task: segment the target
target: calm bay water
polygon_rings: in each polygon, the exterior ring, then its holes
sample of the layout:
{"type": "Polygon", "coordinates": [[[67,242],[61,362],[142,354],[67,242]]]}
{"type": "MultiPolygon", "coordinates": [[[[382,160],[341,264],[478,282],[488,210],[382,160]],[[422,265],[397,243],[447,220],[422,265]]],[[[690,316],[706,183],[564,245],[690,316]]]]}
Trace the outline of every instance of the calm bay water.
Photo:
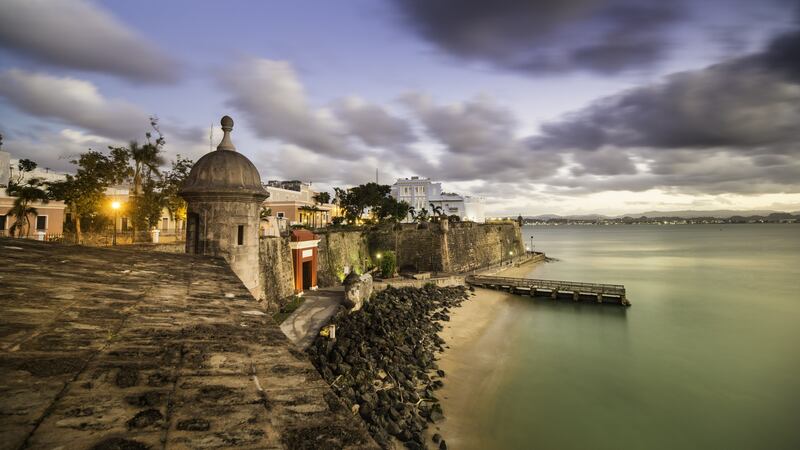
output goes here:
{"type": "Polygon", "coordinates": [[[501,381],[490,397],[476,399],[481,408],[467,414],[474,416],[475,432],[468,446],[487,449],[800,449],[800,225],[684,225],[680,226],[526,227],[522,230],[528,245],[533,233],[535,247],[560,261],[536,266],[528,277],[625,284],[633,305],[630,309],[512,296],[505,301],[505,315],[514,317],[505,330],[511,343],[510,367],[504,367],[501,381]]]}

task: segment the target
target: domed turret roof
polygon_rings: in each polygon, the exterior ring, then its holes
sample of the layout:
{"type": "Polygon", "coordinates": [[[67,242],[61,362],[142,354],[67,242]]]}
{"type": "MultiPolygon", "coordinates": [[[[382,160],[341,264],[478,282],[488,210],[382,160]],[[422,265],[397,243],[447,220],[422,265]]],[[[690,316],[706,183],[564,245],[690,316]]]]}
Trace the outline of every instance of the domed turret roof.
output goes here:
{"type": "Polygon", "coordinates": [[[230,133],[233,127],[233,119],[225,115],[220,122],[224,133],[222,140],[215,151],[210,152],[203,156],[195,163],[183,185],[180,194],[185,197],[195,197],[205,195],[237,195],[250,196],[263,199],[269,195],[262,186],[260,175],[254,164],[245,156],[237,152],[230,138],[230,133]]]}

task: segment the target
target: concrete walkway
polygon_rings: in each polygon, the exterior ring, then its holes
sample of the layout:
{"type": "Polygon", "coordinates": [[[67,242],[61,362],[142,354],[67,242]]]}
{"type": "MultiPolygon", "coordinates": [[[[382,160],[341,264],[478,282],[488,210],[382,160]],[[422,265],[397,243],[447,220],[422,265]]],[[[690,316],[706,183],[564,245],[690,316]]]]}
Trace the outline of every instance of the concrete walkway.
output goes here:
{"type": "Polygon", "coordinates": [[[331,318],[337,311],[344,297],[344,290],[342,286],[324,288],[317,291],[308,291],[304,293],[305,301],[288,317],[280,324],[280,328],[287,337],[299,348],[303,350],[310,346],[322,327],[328,324],[331,318]]]}

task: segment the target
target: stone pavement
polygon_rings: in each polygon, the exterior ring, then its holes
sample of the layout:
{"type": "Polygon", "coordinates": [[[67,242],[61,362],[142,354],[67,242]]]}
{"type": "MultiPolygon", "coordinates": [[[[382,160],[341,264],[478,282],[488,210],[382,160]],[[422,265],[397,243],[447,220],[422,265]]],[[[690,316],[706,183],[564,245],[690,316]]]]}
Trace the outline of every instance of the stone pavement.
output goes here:
{"type": "Polygon", "coordinates": [[[322,327],[328,324],[331,318],[337,311],[344,298],[344,290],[342,286],[330,288],[325,288],[315,291],[304,292],[305,299],[303,303],[289,316],[280,324],[280,328],[284,333],[299,349],[304,350],[312,343],[322,327]]]}
{"type": "Polygon", "coordinates": [[[89,248],[0,238],[0,449],[43,448],[82,449],[207,448],[376,448],[363,423],[342,406],[302,352],[296,351],[223,260],[179,254],[142,253],[128,250],[89,248]]]}

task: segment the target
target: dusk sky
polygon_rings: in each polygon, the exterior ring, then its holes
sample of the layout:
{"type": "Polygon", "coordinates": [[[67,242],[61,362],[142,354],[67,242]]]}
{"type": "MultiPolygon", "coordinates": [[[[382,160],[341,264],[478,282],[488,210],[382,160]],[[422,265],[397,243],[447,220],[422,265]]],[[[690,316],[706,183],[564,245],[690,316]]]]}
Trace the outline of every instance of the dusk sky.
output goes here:
{"type": "Polygon", "coordinates": [[[396,177],[424,176],[443,182],[445,190],[484,196],[488,214],[615,214],[678,209],[753,209],[800,210],[800,10],[797,0],[718,0],[694,1],[577,0],[517,1],[430,0],[284,1],[162,1],[0,0],[0,127],[6,151],[55,170],[71,170],[70,158],[78,153],[143,139],[152,114],[160,118],[168,159],[178,154],[196,159],[208,150],[211,125],[215,147],[220,137],[219,118],[227,113],[235,119],[233,143],[258,166],[262,179],[302,179],[322,190],[374,181],[376,167],[382,183],[390,184],[396,177]]]}

